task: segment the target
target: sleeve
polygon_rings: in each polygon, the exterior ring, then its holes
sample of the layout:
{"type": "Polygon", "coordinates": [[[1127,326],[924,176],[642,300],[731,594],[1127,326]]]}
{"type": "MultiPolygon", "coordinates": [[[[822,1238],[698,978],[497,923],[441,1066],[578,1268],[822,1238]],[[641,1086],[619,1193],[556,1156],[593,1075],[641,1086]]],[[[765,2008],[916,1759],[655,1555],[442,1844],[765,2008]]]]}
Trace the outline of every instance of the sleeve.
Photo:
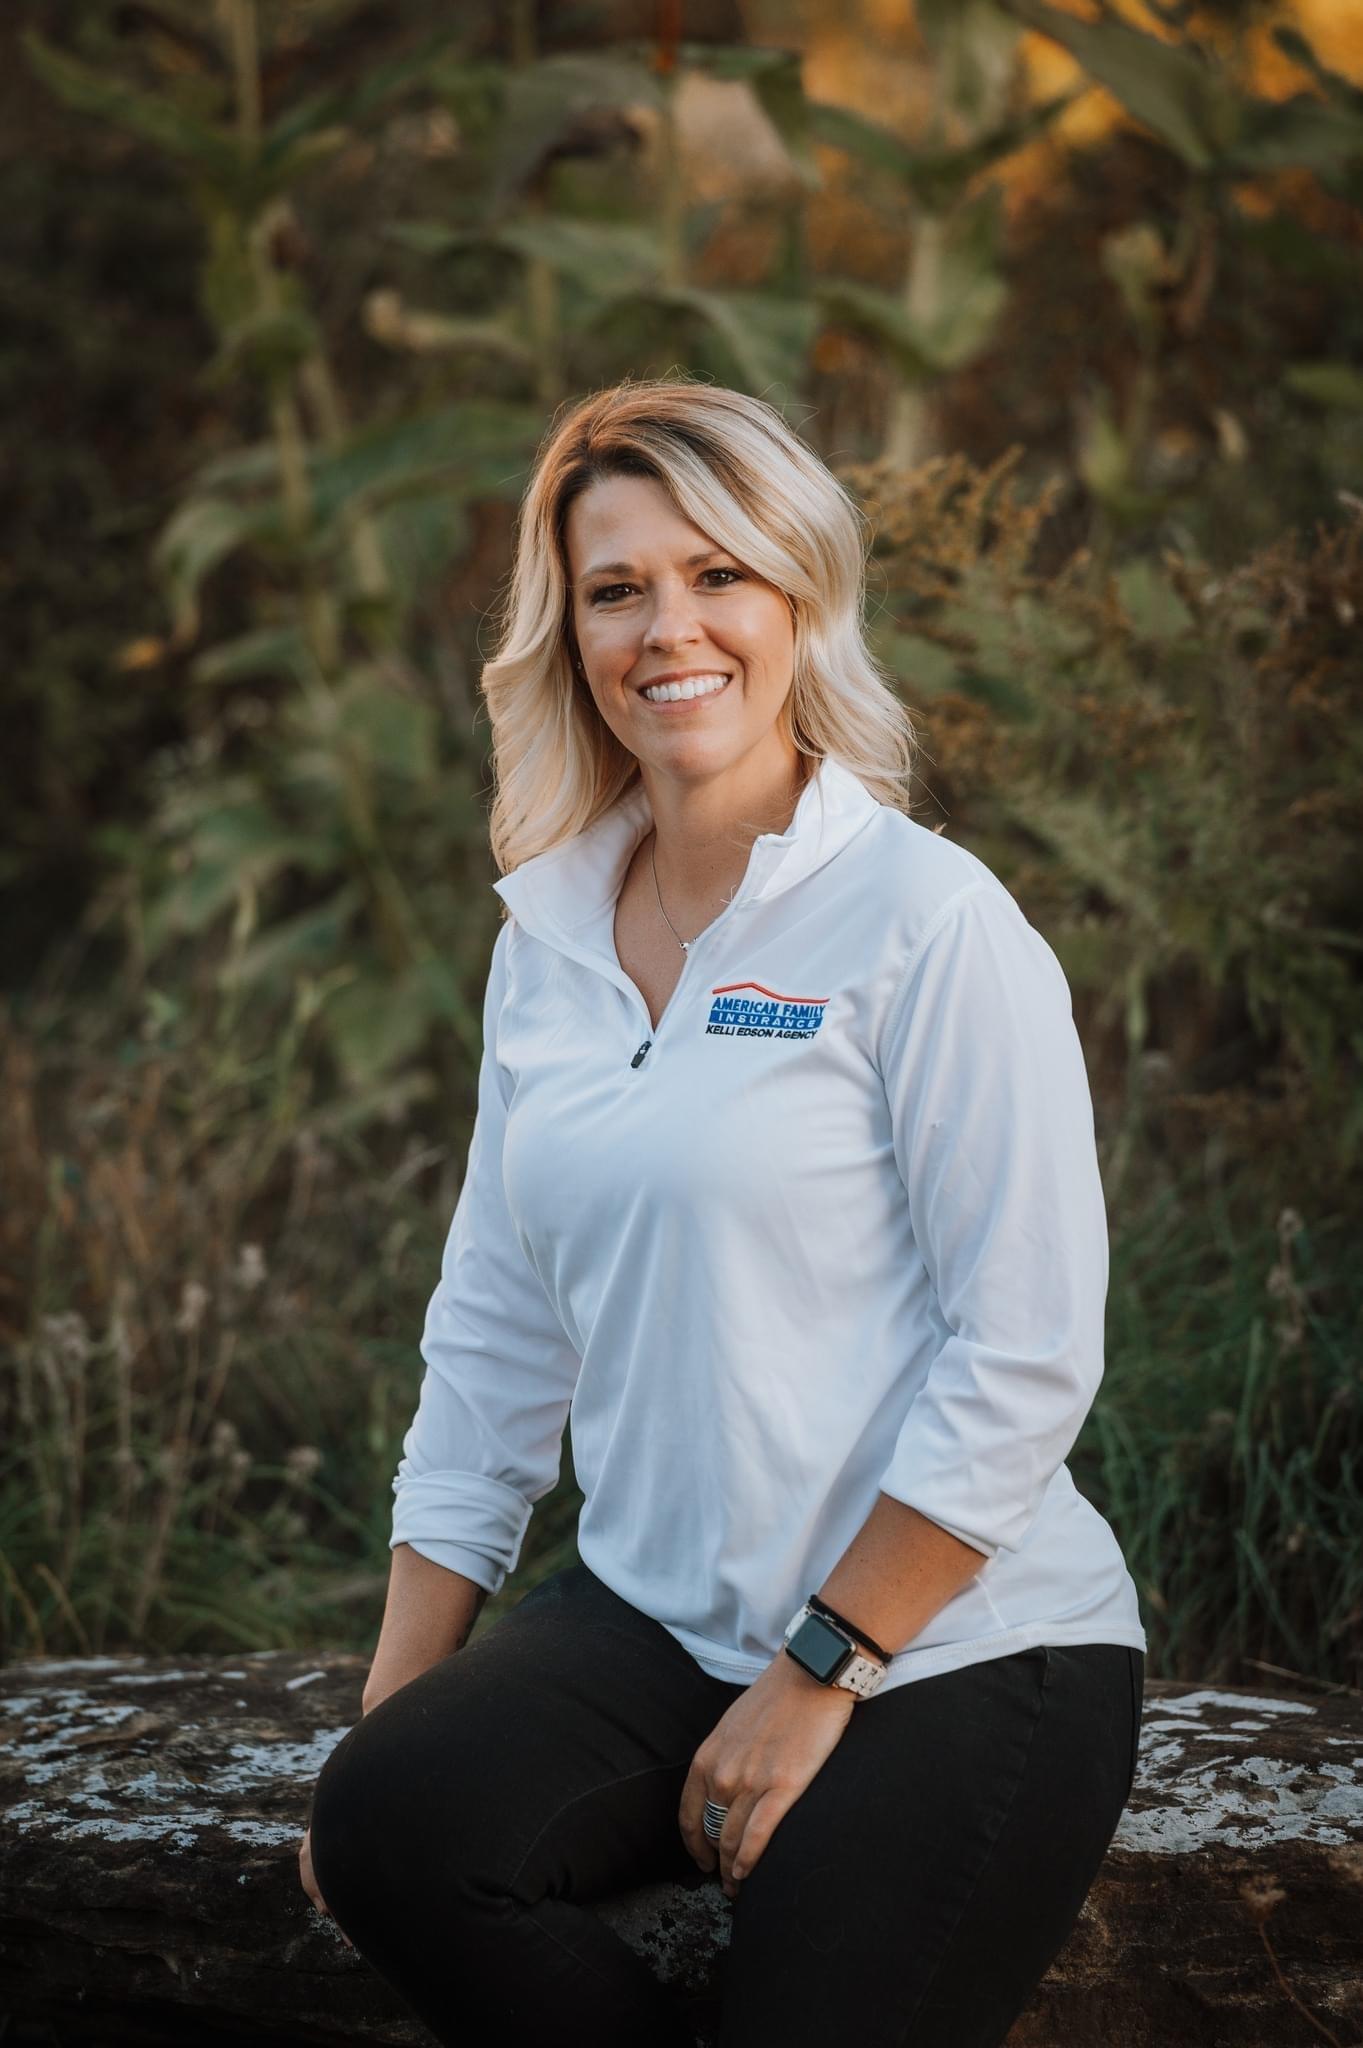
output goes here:
{"type": "Polygon", "coordinates": [[[1102,1378],[1109,1239],[1088,1079],[1065,974],[1052,950],[1004,888],[986,882],[968,884],[942,907],[916,950],[886,1015],[879,1043],[897,1163],[909,1200],[912,1229],[948,1331],[903,1419],[880,1490],[914,1507],[986,1556],[1020,1548],[1053,1476],[1073,1446],[1102,1378]]]}
{"type": "Polygon", "coordinates": [[[468,1577],[495,1594],[516,1564],[534,1503],[558,1482],[563,1432],[581,1363],[516,1235],[503,1186],[502,1155],[507,1106],[495,1050],[496,1023],[505,994],[510,921],[504,923],[494,944],[485,997],[477,1107],[465,1175],[443,1252],[440,1277],[429,1303],[420,1349],[425,1365],[418,1405],[393,1482],[392,1547],[404,1542],[429,1559],[468,1577]]]}

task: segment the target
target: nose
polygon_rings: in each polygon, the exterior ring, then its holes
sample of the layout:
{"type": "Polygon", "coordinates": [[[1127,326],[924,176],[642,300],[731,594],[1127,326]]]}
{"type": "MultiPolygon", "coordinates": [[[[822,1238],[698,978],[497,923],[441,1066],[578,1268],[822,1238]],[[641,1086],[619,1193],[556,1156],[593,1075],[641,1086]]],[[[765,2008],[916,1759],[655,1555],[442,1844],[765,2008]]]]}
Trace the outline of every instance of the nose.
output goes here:
{"type": "Polygon", "coordinates": [[[662,651],[694,642],[699,636],[694,607],[684,581],[677,579],[661,581],[656,585],[652,610],[645,629],[646,645],[652,649],[662,651]]]}

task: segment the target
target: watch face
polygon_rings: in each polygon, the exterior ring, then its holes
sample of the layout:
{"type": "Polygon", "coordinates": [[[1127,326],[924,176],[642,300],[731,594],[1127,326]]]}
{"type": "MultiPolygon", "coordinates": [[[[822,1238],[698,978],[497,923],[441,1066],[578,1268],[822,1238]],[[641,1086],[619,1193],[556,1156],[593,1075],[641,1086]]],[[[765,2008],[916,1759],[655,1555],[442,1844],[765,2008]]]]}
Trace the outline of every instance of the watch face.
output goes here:
{"type": "Polygon", "coordinates": [[[824,1684],[832,1682],[852,1658],[854,1651],[842,1634],[821,1616],[813,1614],[806,1617],[792,1635],[785,1648],[799,1663],[824,1684]]]}

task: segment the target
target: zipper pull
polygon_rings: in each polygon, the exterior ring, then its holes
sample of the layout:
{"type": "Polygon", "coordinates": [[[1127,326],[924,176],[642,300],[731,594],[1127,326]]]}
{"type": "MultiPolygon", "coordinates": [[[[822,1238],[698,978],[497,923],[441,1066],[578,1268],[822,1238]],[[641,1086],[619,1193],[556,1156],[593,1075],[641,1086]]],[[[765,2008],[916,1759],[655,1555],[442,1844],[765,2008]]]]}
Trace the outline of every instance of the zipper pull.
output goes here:
{"type": "Polygon", "coordinates": [[[652,1040],[648,1039],[642,1043],[631,1060],[630,1064],[632,1069],[637,1069],[641,1064],[651,1046],[652,1040]]]}

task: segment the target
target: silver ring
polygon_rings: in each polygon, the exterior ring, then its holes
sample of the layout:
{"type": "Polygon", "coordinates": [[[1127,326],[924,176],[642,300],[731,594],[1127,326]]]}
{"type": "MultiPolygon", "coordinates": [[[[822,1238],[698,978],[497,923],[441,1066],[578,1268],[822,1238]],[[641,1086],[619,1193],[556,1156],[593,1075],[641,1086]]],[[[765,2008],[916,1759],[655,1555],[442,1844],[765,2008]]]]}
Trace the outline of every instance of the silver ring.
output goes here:
{"type": "Polygon", "coordinates": [[[704,1834],[711,1840],[716,1841],[720,1839],[724,1819],[730,1809],[708,1799],[705,1803],[702,1825],[704,1834]]]}

